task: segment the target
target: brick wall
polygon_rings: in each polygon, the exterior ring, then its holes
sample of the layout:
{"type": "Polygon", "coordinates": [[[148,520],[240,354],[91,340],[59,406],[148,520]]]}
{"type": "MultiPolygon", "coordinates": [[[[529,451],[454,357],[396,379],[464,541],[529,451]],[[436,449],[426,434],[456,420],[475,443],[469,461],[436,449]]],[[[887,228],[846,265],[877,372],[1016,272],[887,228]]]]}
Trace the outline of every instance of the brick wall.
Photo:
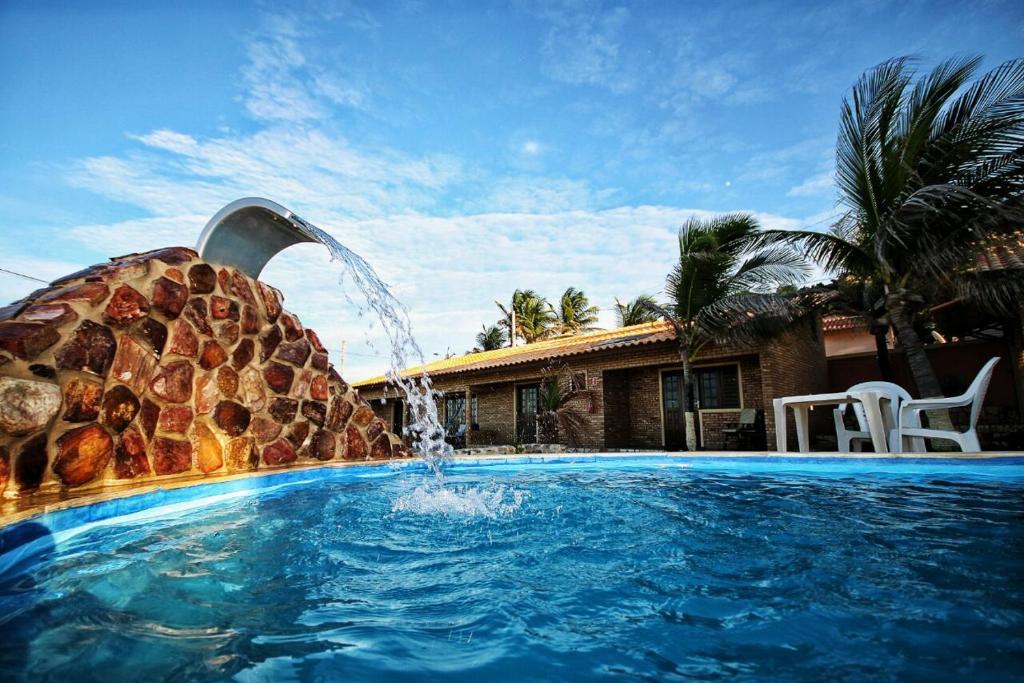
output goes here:
{"type": "MultiPolygon", "coordinates": [[[[766,345],[761,354],[762,391],[768,447],[774,451],[775,443],[775,423],[772,399],[783,396],[823,393],[827,388],[827,372],[824,342],[820,319],[815,318],[803,321],[766,345]]],[[[796,433],[793,415],[790,409],[787,414],[789,449],[796,450],[796,433]]],[[[830,411],[816,411],[816,417],[822,420],[831,415],[830,411]]]]}

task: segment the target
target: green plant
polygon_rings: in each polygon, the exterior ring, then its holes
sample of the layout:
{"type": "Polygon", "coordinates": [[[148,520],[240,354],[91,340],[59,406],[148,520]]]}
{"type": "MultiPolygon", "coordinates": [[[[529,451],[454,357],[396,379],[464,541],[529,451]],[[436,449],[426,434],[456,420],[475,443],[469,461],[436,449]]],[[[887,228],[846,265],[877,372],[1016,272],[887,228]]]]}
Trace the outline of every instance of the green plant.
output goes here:
{"type": "Polygon", "coordinates": [[[538,401],[538,435],[541,443],[558,443],[562,435],[570,445],[577,444],[587,425],[586,413],[594,411],[596,396],[595,392],[586,388],[583,376],[574,372],[566,365],[549,367],[544,372],[544,377],[541,383],[538,401]]]}
{"type": "Polygon", "coordinates": [[[653,296],[647,295],[640,295],[634,299],[623,303],[616,298],[615,301],[617,318],[619,327],[623,327],[656,321],[659,317],[651,309],[651,304],[656,304],[656,300],[653,296]]]}
{"type": "Polygon", "coordinates": [[[557,313],[557,320],[556,324],[560,332],[573,334],[583,331],[595,329],[598,321],[598,307],[591,305],[584,292],[573,287],[568,287],[560,298],[557,313]]]}
{"type": "Polygon", "coordinates": [[[521,338],[526,343],[531,343],[549,337],[553,333],[556,320],[556,314],[546,299],[540,296],[533,290],[517,290],[513,294],[510,306],[506,308],[501,302],[495,302],[502,313],[502,318],[498,323],[507,333],[510,341],[514,338],[521,338]]]}
{"type": "Polygon", "coordinates": [[[476,342],[477,346],[473,349],[473,353],[493,350],[504,347],[506,341],[506,337],[504,329],[500,326],[496,325],[482,326],[482,330],[476,336],[476,342]]]}

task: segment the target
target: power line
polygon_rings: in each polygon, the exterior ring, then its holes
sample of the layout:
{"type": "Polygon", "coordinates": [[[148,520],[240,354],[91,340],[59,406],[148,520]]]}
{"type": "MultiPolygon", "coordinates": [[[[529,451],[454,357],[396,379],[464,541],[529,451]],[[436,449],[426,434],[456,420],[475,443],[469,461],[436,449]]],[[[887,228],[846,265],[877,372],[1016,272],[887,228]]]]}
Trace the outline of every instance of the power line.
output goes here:
{"type": "Polygon", "coordinates": [[[38,278],[4,268],[0,267],[0,271],[8,274],[20,277],[37,282],[45,284],[49,284],[49,282],[38,278]]]}

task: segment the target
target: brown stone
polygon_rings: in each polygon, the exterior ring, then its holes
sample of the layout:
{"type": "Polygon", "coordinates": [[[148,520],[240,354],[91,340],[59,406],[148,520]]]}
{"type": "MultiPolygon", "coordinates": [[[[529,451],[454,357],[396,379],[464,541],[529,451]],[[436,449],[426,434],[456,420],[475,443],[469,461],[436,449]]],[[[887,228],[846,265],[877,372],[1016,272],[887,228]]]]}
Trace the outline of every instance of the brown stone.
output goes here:
{"type": "Polygon", "coordinates": [[[169,268],[164,272],[164,276],[179,284],[184,284],[185,282],[184,275],[180,269],[174,268],[169,268]]]}
{"type": "Polygon", "coordinates": [[[22,445],[14,467],[15,482],[20,493],[27,493],[38,489],[41,483],[48,460],[47,447],[47,435],[43,433],[29,439],[22,445]]]}
{"type": "Polygon", "coordinates": [[[288,424],[294,420],[298,407],[298,402],[294,400],[285,398],[275,398],[270,403],[268,411],[273,418],[279,423],[284,424],[288,424]]]}
{"type": "Polygon", "coordinates": [[[195,426],[195,433],[194,448],[196,465],[203,473],[207,474],[221,468],[223,464],[223,452],[219,441],[211,429],[201,422],[197,422],[195,426]]]}
{"type": "Polygon", "coordinates": [[[303,370],[297,374],[295,383],[293,384],[290,395],[297,398],[306,398],[312,382],[313,377],[311,371],[303,370]]]}
{"type": "Polygon", "coordinates": [[[324,403],[316,401],[307,400],[302,402],[302,415],[319,426],[323,427],[326,417],[327,408],[324,403]]]}
{"type": "Polygon", "coordinates": [[[314,330],[306,328],[305,334],[310,343],[315,350],[320,353],[326,353],[327,351],[316,332],[314,330]]]}
{"type": "Polygon", "coordinates": [[[143,394],[156,368],[157,360],[155,356],[148,351],[133,338],[126,334],[122,334],[119,340],[109,376],[130,387],[138,396],[143,394]]]}
{"type": "Polygon", "coordinates": [[[327,372],[329,368],[329,364],[328,355],[325,353],[316,353],[312,355],[311,366],[315,369],[322,372],[327,372]]]}
{"type": "Polygon", "coordinates": [[[275,466],[287,464],[293,462],[297,459],[297,455],[291,445],[286,440],[280,439],[264,447],[262,455],[264,464],[271,466],[275,466]]]}
{"type": "Polygon", "coordinates": [[[287,312],[282,312],[280,319],[284,330],[284,336],[287,341],[296,341],[304,337],[304,332],[303,328],[297,317],[287,312]]]}
{"type": "Polygon", "coordinates": [[[9,435],[25,435],[45,427],[58,412],[61,404],[61,394],[60,387],[54,383],[4,376],[0,376],[0,431],[9,435]]]}
{"type": "Polygon", "coordinates": [[[79,315],[66,303],[58,303],[56,304],[37,304],[26,309],[21,315],[22,320],[29,322],[47,323],[55,326],[59,326],[77,320],[79,315]]]}
{"type": "Polygon", "coordinates": [[[241,325],[241,331],[245,334],[256,334],[259,330],[259,322],[257,313],[255,307],[247,305],[242,308],[241,325]]]}
{"type": "Polygon", "coordinates": [[[133,255],[137,261],[146,261],[155,259],[172,266],[181,265],[198,257],[197,253],[193,250],[186,247],[166,247],[135,255],[133,255]]]}
{"type": "Polygon", "coordinates": [[[248,280],[243,273],[237,270],[233,270],[231,276],[230,291],[244,303],[251,306],[256,306],[256,301],[248,280]]]}
{"type": "Polygon", "coordinates": [[[196,379],[195,388],[195,405],[198,414],[208,414],[212,412],[214,406],[219,398],[219,391],[216,380],[216,376],[214,372],[201,373],[196,379]]]}
{"type": "Polygon", "coordinates": [[[218,403],[213,412],[214,422],[229,436],[238,436],[244,433],[249,425],[251,417],[250,411],[245,407],[236,402],[224,400],[218,403]]]}
{"type": "Polygon", "coordinates": [[[119,326],[125,326],[146,316],[150,310],[149,302],[146,297],[133,288],[127,285],[121,285],[114,292],[104,312],[104,318],[106,322],[119,326]]]}
{"type": "Polygon", "coordinates": [[[11,471],[9,451],[7,447],[3,445],[0,445],[0,496],[3,493],[9,480],[11,471]]]}
{"type": "Polygon", "coordinates": [[[258,442],[263,443],[276,439],[280,434],[282,430],[282,426],[273,420],[262,417],[258,417],[253,419],[250,425],[250,430],[256,438],[258,442]]]}
{"type": "Polygon", "coordinates": [[[234,398],[238,392],[239,384],[239,375],[230,366],[224,365],[217,370],[217,385],[221,393],[225,396],[230,398],[234,398]]]}
{"type": "Polygon", "coordinates": [[[346,448],[344,458],[350,460],[361,460],[366,459],[368,452],[367,444],[361,433],[355,426],[350,424],[345,431],[346,448]]]}
{"type": "Polygon", "coordinates": [[[370,422],[374,418],[375,414],[370,406],[363,404],[356,410],[352,417],[352,422],[360,427],[366,427],[370,422]]]}
{"type": "Polygon", "coordinates": [[[150,467],[145,450],[145,443],[141,435],[135,427],[130,427],[119,436],[114,452],[114,462],[113,466],[115,477],[119,479],[130,479],[151,473],[150,467]]]}
{"type": "Polygon", "coordinates": [[[231,319],[229,320],[238,321],[240,317],[238,303],[233,300],[214,295],[210,299],[210,315],[213,319],[218,320],[231,319]]]}
{"type": "Polygon", "coordinates": [[[342,396],[337,396],[332,400],[330,410],[327,421],[327,427],[334,431],[339,431],[345,427],[354,410],[353,405],[342,396]]]}
{"type": "Polygon", "coordinates": [[[220,286],[222,292],[226,294],[229,293],[229,284],[230,274],[226,268],[221,268],[218,272],[217,277],[218,283],[220,286]]]}
{"type": "Polygon", "coordinates": [[[387,459],[392,457],[392,444],[387,434],[381,434],[373,443],[370,454],[371,459],[387,459]]]}
{"type": "Polygon", "coordinates": [[[287,362],[292,363],[300,367],[304,366],[310,354],[310,345],[307,340],[303,339],[295,342],[287,342],[280,345],[277,351],[276,357],[287,362]]]}
{"type": "Polygon", "coordinates": [[[252,411],[261,411],[266,405],[266,401],[267,397],[265,385],[259,371],[254,368],[247,368],[239,375],[238,390],[238,396],[244,404],[252,411]]]}
{"type": "Polygon", "coordinates": [[[79,486],[96,478],[106,466],[113,452],[113,438],[98,424],[93,423],[64,433],[56,440],[57,454],[51,469],[66,486],[79,486]]]}
{"type": "Polygon", "coordinates": [[[188,288],[166,277],[161,277],[154,282],[151,298],[153,307],[170,319],[178,318],[185,305],[189,295],[188,288]]]}
{"type": "Polygon", "coordinates": [[[159,413],[158,427],[161,431],[182,434],[186,433],[193,420],[193,412],[191,408],[187,406],[168,406],[159,413]]]}
{"type": "Polygon", "coordinates": [[[117,433],[122,432],[134,419],[140,408],[140,402],[133,392],[126,386],[118,384],[110,388],[104,396],[101,407],[101,423],[117,433]]]}
{"type": "Polygon", "coordinates": [[[85,301],[94,306],[103,301],[109,293],[109,289],[106,284],[98,282],[88,282],[76,285],[72,285],[50,292],[39,299],[40,303],[45,303],[79,301],[85,301]]]}
{"type": "Polygon", "coordinates": [[[301,421],[292,424],[287,430],[286,438],[296,450],[299,450],[309,434],[310,428],[310,424],[305,421],[301,421]]]}
{"type": "Polygon", "coordinates": [[[173,362],[159,368],[157,373],[150,384],[150,389],[157,397],[172,403],[185,403],[191,399],[192,393],[193,365],[185,360],[173,362]]]}
{"type": "Polygon", "coordinates": [[[228,469],[232,471],[238,471],[255,470],[258,466],[258,453],[255,447],[255,440],[251,437],[239,437],[229,441],[225,450],[225,457],[228,469]]]}
{"type": "Polygon", "coordinates": [[[239,324],[231,321],[226,321],[217,328],[217,339],[221,341],[227,347],[233,346],[238,340],[240,332],[239,324]]]}
{"type": "Polygon", "coordinates": [[[258,288],[260,292],[269,321],[273,323],[277,320],[282,311],[280,294],[273,288],[261,282],[257,281],[258,288]]]}
{"type": "Polygon", "coordinates": [[[340,393],[343,394],[347,392],[349,388],[349,386],[336,370],[333,365],[330,365],[328,369],[328,376],[329,382],[339,385],[340,393]]]}
{"type": "Polygon", "coordinates": [[[329,386],[326,377],[322,375],[316,375],[313,379],[310,388],[310,397],[316,400],[325,401],[329,398],[329,386]]]}
{"type": "Polygon", "coordinates": [[[232,354],[232,365],[236,370],[240,371],[251,362],[254,356],[255,346],[253,339],[243,338],[235,349],[232,354]]]}
{"type": "Polygon", "coordinates": [[[372,442],[380,435],[386,431],[386,424],[379,418],[375,418],[368,427],[366,433],[368,440],[372,442]]]}
{"type": "Polygon", "coordinates": [[[191,456],[192,448],[189,441],[156,436],[152,441],[150,449],[154,470],[157,475],[166,475],[187,472],[191,467],[191,456]]]}
{"type": "Polygon", "coordinates": [[[282,340],[283,335],[279,327],[275,325],[260,337],[260,362],[266,362],[273,354],[282,340]]]}
{"type": "Polygon", "coordinates": [[[188,274],[190,289],[193,294],[203,294],[212,293],[215,289],[217,277],[213,268],[207,264],[196,264],[189,269],[188,274]]]}
{"type": "Polygon", "coordinates": [[[132,328],[134,336],[145,342],[158,358],[162,355],[167,339],[168,334],[166,326],[151,317],[147,317],[134,324],[132,328]]]}
{"type": "Polygon", "coordinates": [[[69,422],[90,422],[96,420],[99,415],[100,402],[103,392],[103,384],[81,379],[74,379],[68,382],[64,390],[64,404],[65,408],[63,419],[69,422]]]}
{"type": "Polygon", "coordinates": [[[168,352],[194,358],[197,354],[198,350],[198,339],[191,325],[185,319],[179,319],[173,323],[170,344],[168,352]]]}
{"type": "Polygon", "coordinates": [[[211,370],[226,362],[228,355],[221,345],[215,341],[209,340],[204,343],[199,358],[199,365],[206,370],[211,370]]]}
{"type": "Polygon", "coordinates": [[[336,445],[336,439],[334,433],[328,430],[320,429],[316,431],[311,440],[309,448],[310,454],[318,460],[325,461],[333,459],[335,455],[336,445]]]}
{"type": "Polygon", "coordinates": [[[275,392],[281,394],[287,394],[291,388],[295,373],[291,367],[276,363],[269,363],[263,370],[263,376],[267,385],[275,392]]]}
{"type": "Polygon", "coordinates": [[[183,310],[183,315],[187,320],[191,322],[195,329],[200,333],[207,336],[213,336],[213,330],[209,322],[206,301],[200,298],[194,298],[188,302],[183,310]]]}
{"type": "Polygon", "coordinates": [[[409,458],[413,457],[413,453],[408,447],[401,443],[392,444],[392,457],[401,458],[409,458]]]}
{"type": "Polygon", "coordinates": [[[159,417],[161,410],[159,406],[148,398],[143,398],[139,416],[139,422],[147,439],[152,439],[159,421],[159,417]]]}
{"type": "Polygon", "coordinates": [[[4,322],[0,324],[0,348],[19,358],[26,360],[32,360],[45,350],[60,340],[60,335],[51,325],[39,323],[4,322]]]}
{"type": "Polygon", "coordinates": [[[117,346],[113,333],[106,327],[86,319],[76,328],[74,332],[55,354],[58,368],[90,372],[99,376],[105,376],[114,356],[117,346]]]}

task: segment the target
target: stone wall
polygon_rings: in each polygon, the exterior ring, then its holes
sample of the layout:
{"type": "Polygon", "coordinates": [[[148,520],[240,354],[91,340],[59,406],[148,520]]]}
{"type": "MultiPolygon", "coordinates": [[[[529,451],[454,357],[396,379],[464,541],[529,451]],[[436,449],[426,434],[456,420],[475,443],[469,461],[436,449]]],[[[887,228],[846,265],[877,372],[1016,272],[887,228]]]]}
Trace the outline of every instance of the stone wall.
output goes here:
{"type": "Polygon", "coordinates": [[[317,334],[284,309],[279,291],[240,272],[201,261],[190,248],[169,248],[117,258],[66,277],[0,310],[0,489],[7,497],[126,481],[147,483],[174,475],[212,475],[342,459],[359,460],[409,456],[408,450],[335,371],[317,334]]]}

